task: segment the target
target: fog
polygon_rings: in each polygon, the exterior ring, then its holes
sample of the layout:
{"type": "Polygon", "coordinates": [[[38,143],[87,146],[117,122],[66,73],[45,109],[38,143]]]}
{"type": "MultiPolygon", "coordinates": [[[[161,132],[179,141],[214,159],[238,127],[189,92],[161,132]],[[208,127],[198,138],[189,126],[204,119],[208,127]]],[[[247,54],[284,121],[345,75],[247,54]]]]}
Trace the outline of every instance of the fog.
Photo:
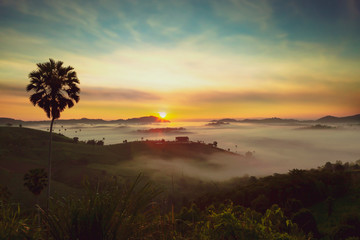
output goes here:
{"type": "MultiPolygon", "coordinates": [[[[206,157],[206,161],[197,161],[186,159],[160,159],[153,156],[142,156],[138,157],[128,165],[119,164],[118,169],[128,169],[136,171],[150,171],[155,175],[161,176],[180,175],[192,177],[197,177],[210,180],[222,180],[247,175],[261,176],[276,173],[284,173],[293,168],[304,169],[316,168],[323,165],[327,162],[334,162],[338,160],[345,162],[352,162],[360,159],[360,125],[332,125],[337,128],[325,129],[301,129],[304,125],[270,125],[235,123],[217,126],[206,126],[206,122],[183,122],[181,123],[166,123],[147,125],[62,125],[56,124],[54,132],[63,134],[69,137],[77,137],[81,140],[101,140],[105,137],[104,144],[112,144],[121,143],[125,140],[129,141],[154,140],[174,140],[176,136],[188,136],[191,141],[204,141],[204,143],[211,143],[217,141],[219,147],[240,155],[214,154],[206,157]],[[180,128],[186,128],[181,132],[140,132],[136,130],[147,130],[153,128],[180,128]],[[251,158],[243,156],[249,151],[253,154],[251,158]]],[[[43,125],[34,125],[33,128],[46,130],[49,126],[43,125]]]]}

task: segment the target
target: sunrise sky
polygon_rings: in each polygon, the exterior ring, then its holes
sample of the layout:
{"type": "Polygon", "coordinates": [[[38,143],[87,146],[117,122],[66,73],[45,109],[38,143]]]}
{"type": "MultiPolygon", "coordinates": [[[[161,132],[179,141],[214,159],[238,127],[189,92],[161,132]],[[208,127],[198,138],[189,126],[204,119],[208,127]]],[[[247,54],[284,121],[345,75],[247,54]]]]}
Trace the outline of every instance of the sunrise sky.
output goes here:
{"type": "Polygon", "coordinates": [[[311,119],[330,114],[338,116],[360,114],[360,0],[271,0],[267,1],[259,0],[156,0],[100,1],[48,0],[44,1],[12,0],[0,0],[0,117],[8,117],[25,120],[46,120],[46,114],[40,109],[31,105],[25,87],[29,82],[28,73],[36,69],[36,63],[46,61],[50,58],[63,61],[65,66],[72,65],[78,74],[81,89],[80,102],[74,107],[62,113],[61,118],[93,118],[114,119],[156,115],[160,112],[166,112],[169,120],[193,119],[278,117],[307,118],[311,119]]]}

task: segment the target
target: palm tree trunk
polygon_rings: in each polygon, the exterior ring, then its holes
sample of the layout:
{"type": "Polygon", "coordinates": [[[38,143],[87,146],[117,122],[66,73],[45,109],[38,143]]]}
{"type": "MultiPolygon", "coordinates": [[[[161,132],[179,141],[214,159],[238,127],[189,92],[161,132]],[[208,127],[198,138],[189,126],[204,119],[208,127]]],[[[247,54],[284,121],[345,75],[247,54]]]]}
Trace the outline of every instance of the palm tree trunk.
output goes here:
{"type": "Polygon", "coordinates": [[[47,201],[47,211],[49,208],[49,202],[51,186],[51,159],[52,153],[51,155],[52,147],[52,134],[53,124],[55,119],[53,118],[52,117],[50,128],[50,134],[49,145],[48,162],[48,184],[47,201]]]}
{"type": "Polygon", "coordinates": [[[36,199],[36,203],[37,213],[38,217],[37,215],[38,219],[38,227],[40,230],[41,226],[40,211],[39,194],[38,196],[37,194],[36,199]]]}

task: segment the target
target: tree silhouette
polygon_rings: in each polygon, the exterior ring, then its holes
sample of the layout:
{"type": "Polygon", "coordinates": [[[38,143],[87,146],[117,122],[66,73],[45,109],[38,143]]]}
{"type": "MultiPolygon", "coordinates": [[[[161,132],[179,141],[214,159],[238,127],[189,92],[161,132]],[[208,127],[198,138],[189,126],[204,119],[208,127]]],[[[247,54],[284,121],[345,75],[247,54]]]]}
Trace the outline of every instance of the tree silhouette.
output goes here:
{"type": "Polygon", "coordinates": [[[24,181],[24,186],[28,188],[35,196],[38,196],[47,185],[48,181],[48,177],[47,174],[43,168],[39,168],[37,169],[33,169],[29,171],[29,172],[25,174],[23,179],[24,181]]]}
{"type": "MultiPolygon", "coordinates": [[[[48,177],[47,174],[43,168],[39,168],[37,169],[33,169],[29,171],[29,172],[25,174],[23,179],[24,181],[24,186],[28,188],[35,196],[37,205],[39,205],[39,197],[38,197],[42,191],[47,185],[48,181],[48,177]]],[[[39,207],[38,210],[38,224],[40,227],[40,216],[39,207]]]]}
{"type": "Polygon", "coordinates": [[[37,69],[29,74],[30,84],[27,85],[26,90],[35,92],[30,96],[30,100],[33,105],[42,108],[46,113],[47,117],[51,119],[50,128],[49,146],[48,165],[48,189],[47,198],[49,201],[51,186],[51,159],[52,137],[52,132],[54,120],[60,118],[60,114],[66,107],[70,108],[74,106],[74,102],[78,102],[79,98],[80,88],[76,85],[79,84],[79,80],[72,66],[63,67],[63,62],[54,60],[49,58],[49,62],[41,63],[37,63],[37,69]]]}

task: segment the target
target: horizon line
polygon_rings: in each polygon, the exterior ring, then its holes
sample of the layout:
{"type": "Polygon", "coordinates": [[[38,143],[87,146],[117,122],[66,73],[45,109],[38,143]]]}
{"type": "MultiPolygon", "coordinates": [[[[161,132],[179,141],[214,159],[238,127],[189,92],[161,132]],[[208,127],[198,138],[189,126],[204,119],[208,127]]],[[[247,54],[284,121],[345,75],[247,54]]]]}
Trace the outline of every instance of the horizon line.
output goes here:
{"type": "MultiPolygon", "coordinates": [[[[248,119],[253,120],[258,120],[276,118],[289,120],[289,119],[306,121],[307,120],[316,120],[321,118],[330,116],[335,117],[341,118],[342,117],[346,117],[360,115],[360,113],[355,114],[340,116],[330,115],[332,114],[325,115],[321,117],[309,119],[310,118],[284,117],[278,117],[274,116],[270,117],[237,117],[233,117],[211,118],[179,118],[174,121],[175,120],[165,119],[167,118],[163,119],[171,122],[192,122],[209,121],[225,119],[244,120],[248,119]]],[[[137,117],[123,118],[112,119],[94,118],[83,117],[79,118],[68,118],[64,119],[60,118],[54,120],[63,120],[67,121],[72,120],[80,120],[84,119],[93,120],[114,121],[121,120],[126,120],[139,118],[148,117],[154,117],[161,120],[162,118],[152,115],[148,115],[144,116],[137,117]]],[[[7,118],[20,121],[29,122],[34,122],[51,121],[51,119],[28,120],[19,119],[10,117],[5,117],[1,116],[0,118],[7,118]]]]}

